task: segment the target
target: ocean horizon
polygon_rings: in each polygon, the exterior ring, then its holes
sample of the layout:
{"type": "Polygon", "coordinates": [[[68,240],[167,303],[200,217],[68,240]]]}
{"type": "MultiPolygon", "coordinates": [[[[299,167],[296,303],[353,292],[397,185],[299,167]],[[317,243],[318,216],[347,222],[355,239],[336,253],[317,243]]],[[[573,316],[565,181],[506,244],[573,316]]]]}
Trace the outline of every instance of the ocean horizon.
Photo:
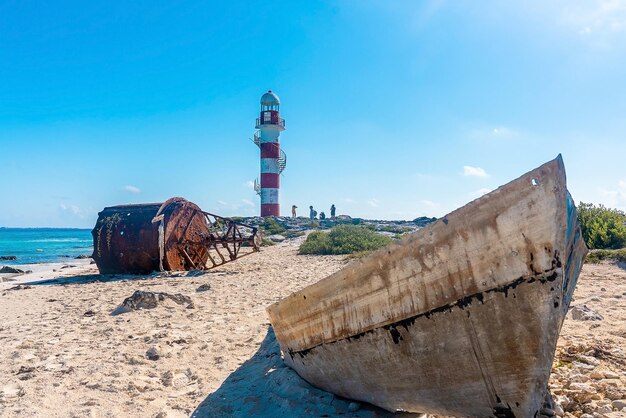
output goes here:
{"type": "Polygon", "coordinates": [[[15,256],[16,260],[0,260],[0,265],[38,264],[43,263],[59,262],[74,258],[80,255],[91,255],[93,251],[93,242],[90,229],[74,228],[22,228],[0,227],[0,256],[15,256]]]}

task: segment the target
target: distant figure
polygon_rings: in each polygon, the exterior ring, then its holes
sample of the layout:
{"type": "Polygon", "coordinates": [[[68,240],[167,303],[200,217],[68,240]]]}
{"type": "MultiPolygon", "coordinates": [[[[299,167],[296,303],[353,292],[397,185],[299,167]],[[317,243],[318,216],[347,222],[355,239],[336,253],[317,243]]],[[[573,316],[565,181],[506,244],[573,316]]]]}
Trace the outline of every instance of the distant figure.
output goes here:
{"type": "Polygon", "coordinates": [[[317,215],[317,211],[314,210],[312,205],[311,207],[310,205],[310,219],[313,220],[315,219],[317,215]]]}
{"type": "Polygon", "coordinates": [[[296,205],[292,205],[292,218],[296,218],[297,214],[296,216],[296,212],[297,206],[296,205]]]}
{"type": "Polygon", "coordinates": [[[332,204],[330,210],[331,219],[334,220],[335,220],[336,214],[336,209],[334,204],[332,204]]]}
{"type": "Polygon", "coordinates": [[[325,220],[326,216],[324,212],[321,212],[320,215],[320,220],[325,220]]]}

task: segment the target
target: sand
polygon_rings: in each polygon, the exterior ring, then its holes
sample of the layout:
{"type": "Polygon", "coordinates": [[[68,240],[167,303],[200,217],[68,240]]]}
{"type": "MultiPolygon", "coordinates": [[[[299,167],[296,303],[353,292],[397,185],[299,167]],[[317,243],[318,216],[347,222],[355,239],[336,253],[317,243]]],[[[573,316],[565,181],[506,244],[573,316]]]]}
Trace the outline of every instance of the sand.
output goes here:
{"type": "MultiPolygon", "coordinates": [[[[342,268],[348,261],[342,256],[298,256],[297,251],[301,238],[279,244],[206,273],[190,272],[154,274],[142,277],[98,275],[95,266],[84,262],[68,268],[40,269],[37,273],[16,277],[17,282],[0,283],[0,417],[109,417],[132,416],[146,417],[277,416],[338,416],[379,417],[392,415],[376,408],[342,399],[311,387],[283,364],[265,312],[266,306],[342,268]],[[136,290],[177,293],[192,297],[193,308],[167,301],[154,309],[134,311],[114,316],[110,313],[136,290]],[[52,284],[13,289],[19,282],[57,278],[52,284]],[[196,288],[207,283],[211,288],[199,293],[196,288]]],[[[567,316],[559,342],[551,384],[553,392],[565,406],[567,416],[579,416],[603,409],[606,417],[623,416],[610,405],[613,401],[626,398],[626,271],[614,265],[586,265],[580,278],[572,306],[585,304],[605,318],[597,321],[576,321],[567,316]]]]}

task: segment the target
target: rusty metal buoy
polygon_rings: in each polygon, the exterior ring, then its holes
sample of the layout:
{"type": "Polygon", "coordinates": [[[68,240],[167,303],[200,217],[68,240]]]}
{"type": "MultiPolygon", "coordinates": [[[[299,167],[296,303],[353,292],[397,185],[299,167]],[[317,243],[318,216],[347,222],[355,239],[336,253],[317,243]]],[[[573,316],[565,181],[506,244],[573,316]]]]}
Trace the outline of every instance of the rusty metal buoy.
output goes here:
{"type": "Polygon", "coordinates": [[[196,204],[179,197],[174,197],[163,203],[135,204],[106,207],[100,213],[92,234],[94,242],[94,250],[93,257],[100,272],[104,274],[118,273],[145,274],[153,271],[174,270],[200,270],[212,268],[259,250],[259,246],[256,228],[202,211],[196,204]]]}

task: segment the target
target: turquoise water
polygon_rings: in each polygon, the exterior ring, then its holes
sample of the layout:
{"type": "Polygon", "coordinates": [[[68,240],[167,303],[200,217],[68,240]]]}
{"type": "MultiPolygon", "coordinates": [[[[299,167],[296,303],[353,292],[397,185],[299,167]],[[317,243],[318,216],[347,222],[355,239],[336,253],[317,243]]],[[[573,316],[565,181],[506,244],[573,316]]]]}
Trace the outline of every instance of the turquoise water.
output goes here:
{"type": "Polygon", "coordinates": [[[0,259],[0,265],[25,264],[67,261],[68,258],[73,258],[82,254],[91,255],[93,250],[93,242],[90,229],[28,228],[0,228],[0,256],[7,255],[17,256],[17,260],[9,261],[0,259]]]}

